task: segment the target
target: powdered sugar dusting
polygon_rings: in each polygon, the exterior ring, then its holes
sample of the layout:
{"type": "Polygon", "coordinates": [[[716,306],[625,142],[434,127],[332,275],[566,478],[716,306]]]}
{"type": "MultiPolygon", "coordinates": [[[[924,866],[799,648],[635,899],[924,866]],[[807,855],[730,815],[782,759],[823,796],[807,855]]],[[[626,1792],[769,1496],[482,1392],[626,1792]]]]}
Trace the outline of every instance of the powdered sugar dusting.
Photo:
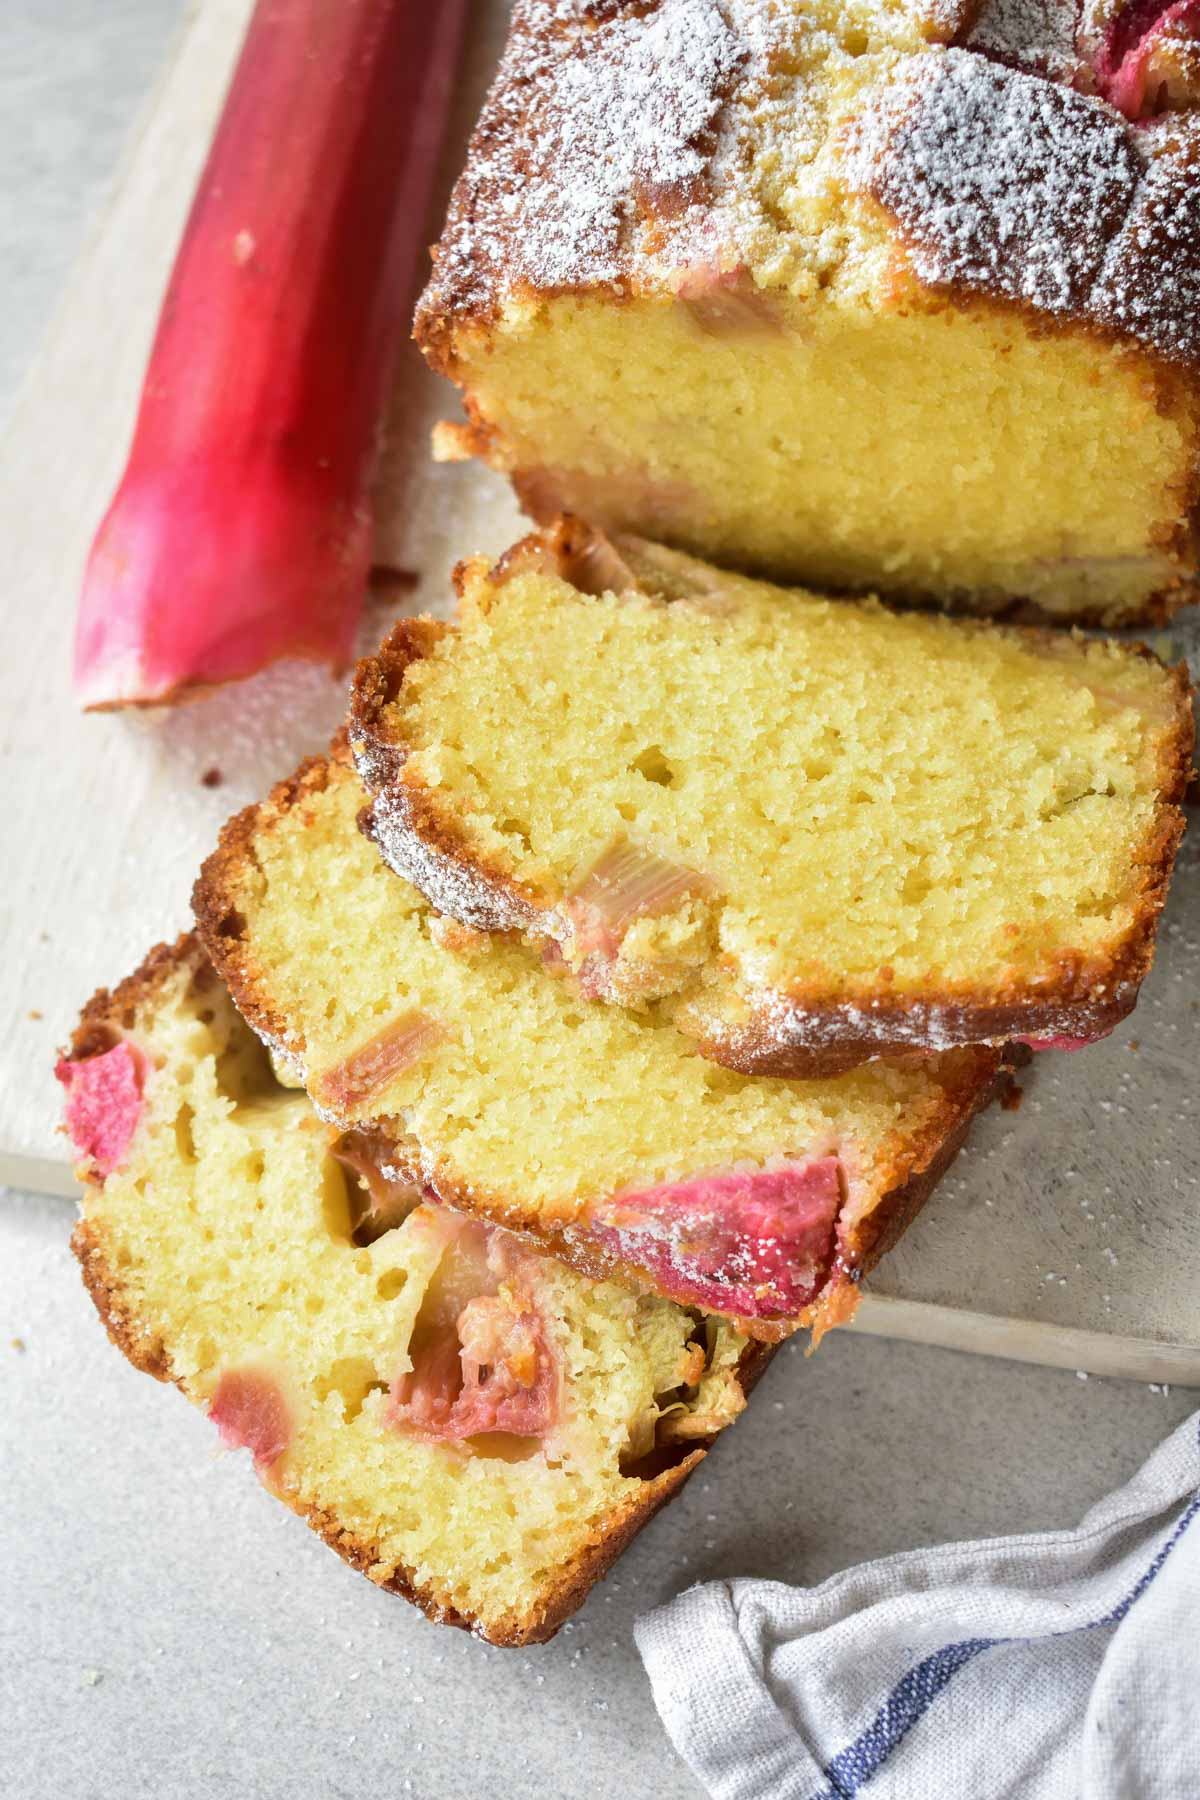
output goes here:
{"type": "Polygon", "coordinates": [[[1080,72],[1081,60],[1076,47],[1077,0],[986,0],[966,41],[968,47],[1029,72],[1043,74],[1060,81],[1072,82],[1080,72]]]}
{"type": "Polygon", "coordinates": [[[911,60],[864,119],[848,162],[848,174],[895,215],[909,242],[914,268],[930,283],[962,283],[1058,313],[1081,310],[1105,253],[1133,200],[1140,168],[1125,127],[1107,108],[1069,90],[959,50],[911,60]]]}
{"type": "Polygon", "coordinates": [[[376,791],[372,786],[370,763],[359,771],[369,792],[374,794],[367,822],[368,832],[391,871],[419,890],[436,911],[481,932],[498,932],[529,927],[537,922],[537,910],[489,880],[486,874],[424,840],[415,827],[404,789],[396,784],[376,791]]]}
{"type": "Polygon", "coordinates": [[[912,1050],[935,1054],[968,1047],[998,1048],[1032,1034],[1041,1039],[1091,1039],[1109,1032],[1136,1004],[1139,983],[1124,979],[1107,985],[1099,981],[1085,998],[1066,1000],[1029,996],[1026,1000],[989,1005],[977,999],[933,1000],[909,996],[900,1004],[893,1001],[829,1001],[810,1011],[781,992],[764,987],[743,990],[752,1021],[744,1030],[722,1034],[718,1021],[709,1042],[709,1055],[748,1072],[805,1074],[821,1066],[822,1058],[848,1053],[862,1061],[912,1050]]]}
{"type": "Polygon", "coordinates": [[[429,350],[458,316],[491,313],[502,296],[571,290],[678,287],[680,271],[752,271],[755,287],[810,295],[829,285],[833,272],[878,247],[881,221],[844,202],[869,193],[892,215],[918,278],[1089,321],[1186,363],[1200,360],[1200,199],[1196,198],[1196,110],[1132,126],[1095,89],[1111,0],[923,0],[816,11],[788,0],[516,0],[509,44],[456,191],[433,278],[418,311],[418,335],[429,350]]]}
{"type": "Polygon", "coordinates": [[[936,41],[952,41],[970,26],[977,10],[978,0],[925,0],[919,9],[927,24],[930,36],[936,41]]]}
{"type": "Polygon", "coordinates": [[[622,272],[622,238],[640,210],[677,213],[696,197],[711,152],[713,126],[742,53],[715,0],[660,0],[657,5],[625,11],[598,0],[518,0],[505,59],[476,134],[471,161],[458,191],[427,305],[486,300],[495,272],[542,287],[616,282],[622,272]]]}
{"type": "Polygon", "coordinates": [[[1200,157],[1200,134],[1194,121],[1138,130],[1102,101],[960,49],[909,60],[857,125],[845,164],[850,185],[870,194],[894,215],[905,237],[915,272],[931,285],[957,285],[1024,302],[1048,313],[1082,316],[1127,333],[1182,361],[1200,357],[1200,204],[1193,172],[1200,157]]]}
{"type": "Polygon", "coordinates": [[[1173,359],[1193,363],[1200,362],[1200,124],[1194,119],[1174,124],[1162,122],[1143,135],[1152,147],[1152,159],[1120,234],[1110,248],[1091,297],[1091,307],[1102,322],[1156,346],[1173,359]]]}

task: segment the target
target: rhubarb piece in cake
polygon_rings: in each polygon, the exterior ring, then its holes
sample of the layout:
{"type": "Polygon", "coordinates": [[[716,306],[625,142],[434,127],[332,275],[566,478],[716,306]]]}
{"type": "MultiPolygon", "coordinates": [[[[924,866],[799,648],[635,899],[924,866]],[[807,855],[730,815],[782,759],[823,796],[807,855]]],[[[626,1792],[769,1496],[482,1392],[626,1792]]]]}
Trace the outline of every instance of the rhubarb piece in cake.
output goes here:
{"type": "Polygon", "coordinates": [[[156,952],[129,982],[89,1004],[68,1059],[68,1128],[76,1138],[84,1196],[73,1247],[108,1333],[135,1366],[175,1384],[209,1415],[221,1444],[247,1452],[259,1477],[355,1568],[438,1618],[505,1645],[548,1638],[648,1518],[681,1486],[715,1436],[736,1417],[769,1352],[716,1319],[609,1283],[592,1284],[494,1228],[422,1202],[419,1189],[380,1177],[369,1138],[348,1145],[316,1117],[303,1093],[278,1085],[262,1045],[237,1014],[195,939],[156,952]],[[111,1058],[126,1050],[138,1059],[140,1106],[131,1127],[126,1089],[111,1080],[111,1058]],[[71,1103],[97,1069],[88,1119],[71,1103]]]}
{"type": "Polygon", "coordinates": [[[1141,648],[977,621],[957,621],[771,587],[632,539],[607,545],[573,521],[521,543],[491,570],[482,558],[463,566],[457,624],[405,620],[357,674],[349,737],[373,803],[367,826],[388,862],[441,910],[478,929],[520,929],[541,940],[584,997],[635,1006],[673,997],[677,1023],[730,1068],[786,1075],[825,1073],[878,1055],[972,1043],[1101,1036],[1131,1009],[1148,967],[1178,839],[1193,736],[1188,679],[1141,648]]]}
{"type": "Polygon", "coordinates": [[[751,1078],[714,1066],[671,1022],[670,1012],[592,1005],[520,939],[449,929],[416,890],[389,870],[357,825],[365,796],[347,755],[314,762],[228,826],[196,889],[197,912],[206,945],[245,1017],[303,1079],[319,1113],[344,1129],[368,1133],[383,1180],[419,1182],[426,1193],[481,1220],[510,1227],[583,1271],[624,1281],[741,1320],[753,1335],[774,1337],[802,1322],[821,1329],[852,1311],[858,1280],[916,1211],[1002,1072],[1002,1054],[984,1049],[870,1065],[830,1080],[803,1082],[751,1078]]]}
{"type": "Polygon", "coordinates": [[[1162,616],[1195,594],[1200,486],[1200,6],[1139,0],[720,0],[517,0],[508,45],[457,186],[415,330],[428,360],[462,389],[470,422],[439,434],[441,455],[478,455],[510,475],[526,508],[542,523],[566,509],[773,578],[989,612],[1021,608],[1062,620],[1113,624],[1162,616]]]}

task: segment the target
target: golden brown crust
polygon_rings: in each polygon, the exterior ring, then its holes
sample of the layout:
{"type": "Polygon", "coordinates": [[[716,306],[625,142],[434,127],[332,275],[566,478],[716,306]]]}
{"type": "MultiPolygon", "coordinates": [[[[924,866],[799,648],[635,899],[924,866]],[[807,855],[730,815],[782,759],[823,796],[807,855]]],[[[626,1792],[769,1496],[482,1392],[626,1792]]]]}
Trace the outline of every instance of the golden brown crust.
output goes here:
{"type": "MultiPolygon", "coordinates": [[[[979,31],[980,0],[941,0],[930,8],[926,53],[902,59],[866,97],[872,141],[847,156],[846,184],[882,204],[897,245],[916,257],[916,274],[933,292],[994,299],[1046,320],[1064,319],[1098,329],[1111,342],[1135,342],[1192,367],[1200,364],[1200,336],[1193,301],[1200,278],[1200,217],[1191,188],[1197,154],[1194,110],[1148,121],[1127,122],[1100,92],[1084,51],[1078,68],[1061,67],[1032,40],[1014,57],[979,31]],[[938,155],[954,124],[955,158],[938,155]]],[[[612,289],[613,298],[665,288],[674,263],[666,248],[683,200],[712,199],[712,153],[742,82],[766,79],[753,48],[756,29],[734,4],[725,15],[705,0],[619,0],[585,21],[573,0],[517,0],[505,51],[451,198],[429,285],[416,309],[416,342],[440,372],[455,377],[453,338],[462,325],[487,330],[507,299],[612,289]],[[691,119],[668,103],[655,152],[672,145],[691,165],[691,194],[670,194],[640,174],[635,158],[607,153],[622,131],[622,105],[646,58],[656,61],[664,87],[691,77],[691,119]],[[571,155],[604,164],[611,204],[589,233],[570,204],[571,155]],[[678,33],[707,28],[710,54],[685,73],[678,69],[678,33]],[[608,89],[608,105],[588,108],[580,70],[590,71],[592,90],[608,89]]],[[[697,252],[684,237],[670,251],[683,261],[697,252]]]]}
{"type": "Polygon", "coordinates": [[[848,139],[845,167],[850,188],[877,201],[917,280],[940,295],[981,296],[1019,308],[1028,320],[1077,322],[1110,342],[1135,342],[1156,357],[1193,369],[1200,365],[1200,341],[1192,303],[1200,273],[1200,217],[1188,192],[1196,150],[1195,122],[1186,116],[1131,124],[1099,94],[1084,92],[1046,72],[1017,68],[968,44],[905,60],[882,87],[872,89],[848,139]]]}
{"type": "MultiPolygon", "coordinates": [[[[1129,927],[1104,957],[1085,958],[1068,951],[1056,957],[1054,979],[1011,980],[983,989],[963,983],[901,997],[881,987],[793,985],[748,994],[748,1016],[737,1026],[691,1005],[682,1007],[679,1022],[708,1058],[743,1074],[809,1079],[839,1073],[875,1057],[1024,1038],[1086,1040],[1106,1035],[1134,1008],[1140,984],[1152,966],[1157,926],[1185,822],[1181,804],[1190,776],[1195,733],[1187,668],[1181,664],[1168,671],[1175,718],[1159,758],[1157,815],[1136,859],[1137,886],[1129,927]]],[[[373,802],[359,821],[391,868],[420,889],[437,909],[480,931],[522,930],[551,938],[561,896],[537,891],[472,842],[467,820],[418,779],[407,765],[410,752],[393,706],[409,671],[452,627],[402,620],[375,655],[361,663],[353,682],[348,734],[356,765],[373,802]]],[[[603,539],[578,520],[564,519],[519,541],[501,560],[491,578],[493,586],[517,569],[536,567],[569,578],[584,554],[585,539],[603,539]]],[[[1008,626],[1031,648],[1055,650],[1062,636],[1041,628],[1008,626]]],[[[1146,645],[1134,644],[1127,653],[1158,661],[1146,645]]],[[[989,631],[995,627],[967,623],[961,628],[989,631]]]]}
{"type": "MultiPolygon", "coordinates": [[[[1191,192],[1198,137],[1194,111],[1130,123],[1099,92],[1087,49],[1077,68],[1061,67],[1030,41],[1017,59],[978,31],[980,0],[937,0],[928,8],[927,51],[902,59],[866,97],[872,141],[847,155],[846,184],[876,199],[891,221],[896,245],[916,255],[916,275],[935,293],[990,298],[1049,320],[1064,319],[1159,352],[1194,369],[1200,362],[1194,298],[1200,283],[1200,211],[1191,192]],[[957,156],[938,155],[953,132],[957,156]]],[[[434,367],[455,379],[454,334],[465,325],[486,332],[507,300],[600,289],[619,297],[668,287],[673,266],[698,254],[689,236],[671,242],[683,198],[702,204],[737,174],[714,177],[713,152],[742,86],[765,80],[773,41],[735,5],[723,13],[707,0],[617,0],[589,18],[572,0],[517,0],[503,57],[453,191],[430,282],[417,307],[414,337],[434,367]],[[691,169],[687,196],[648,180],[620,143],[631,85],[655,68],[667,103],[651,155],[671,148],[691,169]],[[605,168],[609,205],[585,223],[571,200],[572,157],[605,168]],[[687,71],[679,69],[679,42],[699,29],[708,49],[687,71]]],[[[740,260],[732,243],[720,246],[730,267],[740,260]]]]}
{"type": "Polygon", "coordinates": [[[193,979],[199,983],[216,978],[193,931],[181,934],[172,944],[160,943],[150,951],[134,973],[120,982],[115,989],[99,988],[85,1006],[73,1031],[68,1055],[71,1061],[80,1061],[111,1048],[122,1031],[132,1030],[139,1009],[153,998],[165,979],[187,964],[193,964],[193,979]]]}
{"type": "Polygon", "coordinates": [[[101,1236],[94,1223],[83,1216],[76,1224],[69,1243],[80,1265],[83,1282],[111,1341],[134,1367],[162,1382],[174,1381],[167,1349],[161,1337],[140,1325],[132,1308],[127,1305],[118,1271],[108,1261],[101,1236]]]}
{"type": "Polygon", "coordinates": [[[706,1456],[706,1448],[692,1448],[683,1458],[644,1484],[645,1492],[634,1496],[608,1518],[585,1547],[563,1569],[542,1594],[536,1609],[527,1616],[514,1615],[486,1627],[448,1602],[430,1585],[414,1585],[410,1572],[398,1570],[383,1580],[373,1572],[380,1556],[377,1547],[342,1530],[332,1516],[315,1509],[295,1508],[309,1525],[344,1561],[388,1592],[396,1593],[418,1607],[433,1622],[463,1629],[499,1647],[515,1648],[547,1642],[583,1603],[593,1586],[604,1577],[636,1535],[683,1486],[706,1456]]]}
{"type": "Polygon", "coordinates": [[[492,319],[503,296],[539,295],[598,284],[616,293],[647,285],[633,244],[661,248],[677,222],[711,194],[710,167],[723,110],[747,61],[747,45],[716,0],[515,0],[503,57],[470,142],[466,167],[452,192],[445,229],[434,251],[434,276],[418,307],[415,337],[436,358],[448,316],[492,319]],[[648,130],[644,94],[656,93],[654,124],[648,130]]]}

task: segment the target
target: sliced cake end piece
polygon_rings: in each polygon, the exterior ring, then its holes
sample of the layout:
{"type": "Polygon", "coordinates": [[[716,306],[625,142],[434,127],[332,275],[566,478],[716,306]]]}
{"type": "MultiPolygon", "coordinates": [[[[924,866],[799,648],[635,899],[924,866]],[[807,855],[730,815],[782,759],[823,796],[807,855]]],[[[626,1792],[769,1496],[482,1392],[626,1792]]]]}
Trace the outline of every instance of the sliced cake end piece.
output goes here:
{"type": "Polygon", "coordinates": [[[195,901],[203,939],[246,1019],[297,1070],[320,1112],[343,1127],[371,1128],[386,1145],[387,1175],[416,1181],[444,1203],[514,1229],[586,1272],[620,1278],[743,1321],[752,1333],[772,1338],[802,1322],[820,1330],[852,1311],[859,1279],[917,1209],[1002,1072],[1001,1053],[976,1049],[894,1065],[876,1062],[832,1080],[802,1082],[749,1078],[713,1065],[664,1013],[590,1005],[516,936],[478,934],[435,913],[414,887],[397,879],[356,825],[364,794],[345,751],[315,762],[231,822],[197,885],[195,901]]]}
{"type": "Polygon", "coordinates": [[[492,569],[481,558],[462,566],[457,624],[404,620],[356,674],[349,740],[374,801],[368,826],[388,863],[442,910],[478,929],[518,928],[544,940],[588,997],[634,1006],[669,997],[707,1055],[741,1071],[787,1075],[824,1073],[877,1056],[978,1042],[1092,1040],[1129,1013],[1148,968],[1177,844],[1194,735],[1188,678],[1139,646],[887,611],[875,602],[836,601],[739,577],[637,539],[608,540],[571,520],[518,544],[492,569]]]}
{"type": "Polygon", "coordinates": [[[263,1046],[239,1017],[194,938],[156,952],[129,982],[92,1000],[60,1069],[84,1189],[74,1246],[88,1287],[112,1339],[135,1366],[175,1384],[211,1417],[225,1444],[249,1449],[261,1479],[369,1579],[414,1601],[432,1618],[466,1627],[499,1645],[548,1638],[656,1509],[679,1489],[716,1434],[737,1416],[770,1351],[741,1337],[727,1324],[609,1283],[592,1284],[499,1231],[422,1202],[419,1190],[380,1178],[368,1142],[341,1139],[316,1117],[303,1093],[278,1085],[263,1046]]]}

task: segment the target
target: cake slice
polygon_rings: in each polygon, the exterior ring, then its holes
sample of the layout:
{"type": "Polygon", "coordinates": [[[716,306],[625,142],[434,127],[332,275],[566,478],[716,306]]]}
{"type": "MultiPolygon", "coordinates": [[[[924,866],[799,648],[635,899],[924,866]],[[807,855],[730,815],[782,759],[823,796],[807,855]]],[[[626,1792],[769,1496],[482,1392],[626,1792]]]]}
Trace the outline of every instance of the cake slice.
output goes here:
{"type": "Polygon", "coordinates": [[[1165,668],[1144,649],[835,601],[736,577],[641,541],[608,541],[573,522],[523,541],[492,569],[480,558],[461,568],[458,623],[404,620],[356,676],[349,737],[373,803],[369,827],[387,861],[441,910],[478,929],[518,928],[543,940],[588,997],[631,1005],[674,995],[677,1021],[712,1058],[744,1072],[820,1074],[876,1056],[979,1042],[1084,1040],[1104,1034],[1131,1009],[1150,961],[1179,834],[1193,735],[1186,670],[1165,668]]]}
{"type": "Polygon", "coordinates": [[[352,1565],[436,1618],[509,1646],[550,1637],[645,1522],[682,1485],[716,1434],[735,1418],[770,1352],[721,1322],[607,1282],[594,1285],[502,1233],[423,1203],[417,1189],[384,1180],[361,1136],[340,1137],[316,1117],[302,1092],[281,1086],[193,938],[156,951],[131,979],[89,1003],[60,1072],[83,1185],[82,1213],[73,1241],[88,1288],[112,1339],[137,1368],[174,1383],[212,1418],[225,1444],[249,1448],[262,1481],[352,1565]]]}
{"type": "Polygon", "coordinates": [[[341,1127],[371,1130],[388,1178],[416,1181],[445,1204],[512,1229],[579,1268],[745,1321],[751,1333],[772,1338],[801,1322],[820,1330],[851,1312],[859,1279],[914,1214],[1002,1073],[1001,1053],[979,1049],[892,1066],[878,1063],[824,1083],[752,1079],[714,1066],[653,1007],[642,1013],[589,1005],[517,938],[477,934],[436,914],[418,892],[387,869],[356,825],[363,792],[345,751],[307,765],[267,800],[230,821],[197,886],[194,903],[205,944],[245,1018],[304,1081],[318,1111],[341,1127]]]}
{"type": "Polygon", "coordinates": [[[415,331],[427,359],[461,389],[470,422],[440,429],[439,454],[480,457],[510,476],[525,507],[543,524],[565,510],[776,579],[976,610],[1032,609],[1057,620],[1119,624],[1160,617],[1195,596],[1200,547],[1200,41],[1196,7],[1130,0],[776,0],[516,1],[508,45],[456,186],[415,331]]]}

